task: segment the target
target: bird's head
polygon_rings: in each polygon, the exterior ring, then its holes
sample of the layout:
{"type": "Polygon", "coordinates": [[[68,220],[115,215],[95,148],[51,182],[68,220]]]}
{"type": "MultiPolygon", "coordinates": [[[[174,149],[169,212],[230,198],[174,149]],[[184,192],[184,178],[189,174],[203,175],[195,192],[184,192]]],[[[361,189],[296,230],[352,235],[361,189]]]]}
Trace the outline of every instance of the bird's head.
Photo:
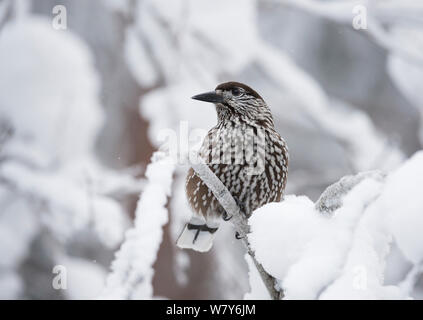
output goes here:
{"type": "Polygon", "coordinates": [[[239,117],[240,119],[254,121],[264,125],[273,125],[273,119],[270,110],[263,99],[255,90],[244,84],[237,82],[227,82],[218,85],[214,91],[204,93],[193,96],[192,99],[214,103],[217,111],[219,120],[224,120],[233,117],[239,117]]]}

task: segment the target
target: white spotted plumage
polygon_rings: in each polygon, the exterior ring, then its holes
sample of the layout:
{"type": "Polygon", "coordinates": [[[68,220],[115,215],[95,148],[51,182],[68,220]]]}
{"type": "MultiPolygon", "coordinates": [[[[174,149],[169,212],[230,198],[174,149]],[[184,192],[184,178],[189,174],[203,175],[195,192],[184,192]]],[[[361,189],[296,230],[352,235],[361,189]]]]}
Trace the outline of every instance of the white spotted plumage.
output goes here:
{"type": "MultiPolygon", "coordinates": [[[[256,209],[267,203],[278,201],[282,199],[286,183],[288,167],[288,151],[286,143],[275,130],[272,116],[270,110],[262,98],[251,88],[241,83],[231,82],[219,85],[213,93],[208,93],[196,96],[196,99],[215,103],[219,122],[208,133],[200,149],[200,155],[214,173],[224,184],[238,203],[242,212],[248,216],[256,209]]],[[[185,227],[177,242],[181,248],[189,248],[199,251],[208,251],[211,247],[220,219],[225,213],[223,209],[212,193],[191,168],[187,174],[186,191],[188,201],[194,213],[192,219],[185,227]]]]}
{"type": "MultiPolygon", "coordinates": [[[[249,94],[249,88],[241,84],[244,92],[241,98],[229,100],[227,104],[217,104],[218,124],[210,130],[200,150],[201,157],[209,163],[212,170],[225,185],[244,210],[248,216],[257,208],[269,202],[281,200],[286,182],[288,155],[286,143],[275,130],[270,110],[262,98],[249,94]],[[260,174],[250,175],[247,171],[254,153],[263,148],[260,144],[255,148],[245,148],[256,136],[259,131],[264,134],[264,170],[260,174]],[[241,162],[239,155],[245,153],[241,162]],[[247,135],[251,131],[256,135],[247,135]]],[[[196,214],[207,217],[220,216],[222,212],[222,208],[202,181],[190,170],[187,179],[187,195],[196,214]],[[197,205],[196,200],[192,201],[192,194],[208,194],[207,201],[197,205]]]]}

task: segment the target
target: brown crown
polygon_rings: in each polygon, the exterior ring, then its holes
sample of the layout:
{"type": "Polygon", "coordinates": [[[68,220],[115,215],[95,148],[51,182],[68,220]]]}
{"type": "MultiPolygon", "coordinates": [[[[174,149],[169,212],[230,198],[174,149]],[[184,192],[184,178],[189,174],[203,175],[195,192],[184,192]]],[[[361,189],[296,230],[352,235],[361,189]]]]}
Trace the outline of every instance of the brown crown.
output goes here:
{"type": "Polygon", "coordinates": [[[262,100],[264,99],[254,90],[250,87],[242,83],[232,81],[230,82],[226,82],[218,85],[215,90],[230,90],[236,87],[243,88],[246,92],[255,97],[262,100]]]}

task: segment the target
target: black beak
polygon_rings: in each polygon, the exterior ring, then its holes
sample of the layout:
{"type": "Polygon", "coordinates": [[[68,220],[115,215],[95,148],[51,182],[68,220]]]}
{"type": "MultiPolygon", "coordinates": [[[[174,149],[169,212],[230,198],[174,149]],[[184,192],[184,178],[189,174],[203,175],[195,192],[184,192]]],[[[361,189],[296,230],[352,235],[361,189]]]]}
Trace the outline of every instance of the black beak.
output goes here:
{"type": "Polygon", "coordinates": [[[212,91],[210,92],[204,93],[193,96],[192,99],[208,102],[215,103],[223,103],[223,96],[218,94],[215,93],[217,92],[212,91]]]}

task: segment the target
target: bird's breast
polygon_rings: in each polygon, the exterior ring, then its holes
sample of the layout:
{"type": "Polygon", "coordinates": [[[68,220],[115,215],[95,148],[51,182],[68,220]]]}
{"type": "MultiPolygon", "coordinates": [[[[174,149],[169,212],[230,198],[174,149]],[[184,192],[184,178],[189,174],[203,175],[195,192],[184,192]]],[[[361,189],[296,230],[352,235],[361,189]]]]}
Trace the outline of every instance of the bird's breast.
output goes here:
{"type": "MultiPolygon", "coordinates": [[[[288,153],[285,142],[277,133],[245,124],[230,123],[226,125],[218,126],[212,129],[204,140],[200,151],[200,155],[217,177],[221,180],[238,202],[244,203],[247,214],[268,202],[280,200],[285,186],[288,167],[288,153]]],[[[205,215],[216,214],[219,209],[219,204],[207,187],[191,169],[188,175],[186,189],[189,201],[194,210],[205,215]]]]}

